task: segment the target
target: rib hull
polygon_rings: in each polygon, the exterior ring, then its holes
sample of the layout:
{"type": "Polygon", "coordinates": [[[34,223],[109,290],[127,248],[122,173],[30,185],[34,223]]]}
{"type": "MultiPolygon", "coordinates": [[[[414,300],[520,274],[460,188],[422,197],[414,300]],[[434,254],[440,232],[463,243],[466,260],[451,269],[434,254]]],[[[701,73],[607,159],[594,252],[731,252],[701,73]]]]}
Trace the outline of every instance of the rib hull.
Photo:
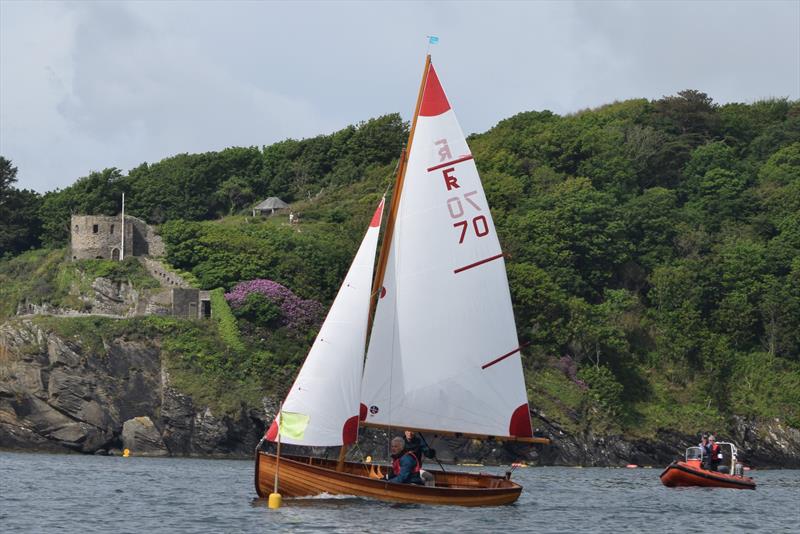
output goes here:
{"type": "Polygon", "coordinates": [[[725,474],[707,470],[687,464],[686,462],[676,461],[669,465],[660,476],[662,483],[668,487],[685,487],[689,486],[712,487],[736,489],[756,489],[755,481],[750,477],[725,474]]]}

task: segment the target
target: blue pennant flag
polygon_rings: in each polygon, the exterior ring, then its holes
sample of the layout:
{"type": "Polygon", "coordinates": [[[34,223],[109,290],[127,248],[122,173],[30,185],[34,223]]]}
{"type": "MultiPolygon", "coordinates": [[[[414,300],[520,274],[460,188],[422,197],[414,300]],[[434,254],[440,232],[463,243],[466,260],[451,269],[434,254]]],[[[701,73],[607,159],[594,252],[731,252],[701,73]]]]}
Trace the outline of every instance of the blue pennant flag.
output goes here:
{"type": "Polygon", "coordinates": [[[436,36],[428,36],[429,40],[429,44],[438,44],[439,38],[436,36]]]}

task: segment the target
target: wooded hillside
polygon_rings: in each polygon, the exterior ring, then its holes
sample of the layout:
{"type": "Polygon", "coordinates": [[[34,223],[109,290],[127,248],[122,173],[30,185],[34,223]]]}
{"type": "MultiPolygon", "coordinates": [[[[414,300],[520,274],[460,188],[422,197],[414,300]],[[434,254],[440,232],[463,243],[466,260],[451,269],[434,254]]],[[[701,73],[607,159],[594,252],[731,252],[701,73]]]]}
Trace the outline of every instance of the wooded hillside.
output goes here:
{"type": "MultiPolygon", "coordinates": [[[[687,91],[655,101],[630,100],[562,117],[546,111],[520,113],[469,139],[505,253],[520,339],[531,343],[524,355],[532,406],[574,431],[586,427],[648,435],[664,427],[685,431],[724,426],[727,416],[777,417],[800,429],[800,103],[779,99],[743,104],[717,105],[701,91],[687,91]]],[[[0,211],[0,275],[25,259],[11,257],[29,248],[62,246],[67,242],[70,213],[117,214],[122,191],[127,197],[126,211],[160,225],[171,265],[192,273],[203,288],[232,288],[241,281],[269,278],[291,290],[299,298],[331,302],[378,200],[393,181],[393,171],[409,127],[396,115],[389,115],[328,135],[300,141],[289,140],[262,148],[231,148],[216,153],[178,155],[124,172],[112,168],[84,177],[68,188],[41,196],[13,188],[15,171],[10,161],[3,158],[0,211]],[[285,218],[253,219],[246,208],[269,195],[283,198],[300,217],[300,225],[289,225],[285,218]]],[[[246,347],[235,364],[225,355],[226,368],[208,365],[245,380],[278,368],[287,373],[299,362],[314,330],[291,329],[266,292],[233,310],[246,347]]]]}

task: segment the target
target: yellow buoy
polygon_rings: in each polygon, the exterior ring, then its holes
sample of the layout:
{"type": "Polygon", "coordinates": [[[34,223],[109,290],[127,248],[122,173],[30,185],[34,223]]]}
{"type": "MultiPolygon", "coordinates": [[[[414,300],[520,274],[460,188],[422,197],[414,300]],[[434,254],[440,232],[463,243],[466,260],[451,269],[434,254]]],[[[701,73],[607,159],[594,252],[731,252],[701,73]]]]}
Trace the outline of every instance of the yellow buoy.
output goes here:
{"type": "Polygon", "coordinates": [[[126,448],[126,449],[123,450],[123,457],[129,457],[130,455],[130,450],[126,448]]]}
{"type": "Polygon", "coordinates": [[[372,461],[372,460],[371,456],[367,456],[365,459],[365,463],[371,463],[372,461]]]}
{"type": "Polygon", "coordinates": [[[282,498],[281,494],[277,493],[271,493],[268,498],[268,507],[271,509],[275,509],[280,508],[282,502],[282,498]]]}

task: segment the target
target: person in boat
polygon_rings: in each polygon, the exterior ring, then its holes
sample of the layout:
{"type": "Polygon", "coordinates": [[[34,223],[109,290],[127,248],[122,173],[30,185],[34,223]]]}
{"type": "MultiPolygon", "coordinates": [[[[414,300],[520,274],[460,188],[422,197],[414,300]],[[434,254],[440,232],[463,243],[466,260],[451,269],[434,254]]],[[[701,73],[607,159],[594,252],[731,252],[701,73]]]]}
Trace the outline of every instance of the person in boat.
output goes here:
{"type": "Polygon", "coordinates": [[[425,456],[429,458],[435,458],[435,451],[428,446],[427,443],[422,440],[420,435],[410,430],[404,430],[404,448],[414,453],[421,467],[425,456]]]}
{"type": "Polygon", "coordinates": [[[706,464],[708,457],[708,433],[703,432],[701,436],[701,440],[698,446],[701,450],[702,458],[701,456],[702,465],[707,468],[706,464]]]}
{"type": "Polygon", "coordinates": [[[422,485],[423,481],[420,475],[421,467],[420,462],[414,452],[405,448],[405,442],[403,438],[399,437],[394,437],[391,442],[390,447],[392,459],[392,472],[387,475],[387,482],[398,483],[415,484],[422,485]]]}
{"type": "Polygon", "coordinates": [[[712,471],[717,471],[722,459],[722,453],[719,446],[716,442],[715,436],[713,434],[709,436],[707,449],[708,455],[708,469],[712,471]]]}

